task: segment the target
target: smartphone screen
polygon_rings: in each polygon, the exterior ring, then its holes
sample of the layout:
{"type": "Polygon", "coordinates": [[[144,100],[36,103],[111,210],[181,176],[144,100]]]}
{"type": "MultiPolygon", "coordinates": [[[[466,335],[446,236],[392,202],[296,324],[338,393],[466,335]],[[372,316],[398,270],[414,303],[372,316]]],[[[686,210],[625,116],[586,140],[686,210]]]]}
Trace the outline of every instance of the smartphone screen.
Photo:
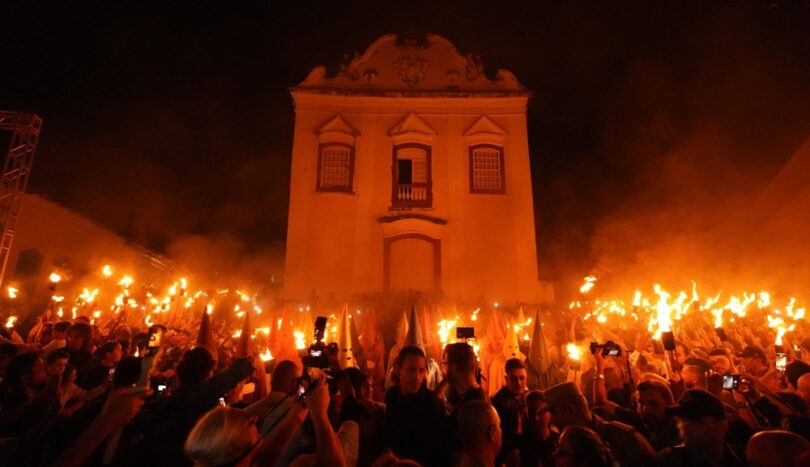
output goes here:
{"type": "Polygon", "coordinates": [[[735,375],[723,375],[723,389],[737,389],[739,385],[739,376],[735,375]]]}
{"type": "Polygon", "coordinates": [[[242,391],[242,395],[248,395],[254,393],[256,388],[256,384],[252,382],[251,383],[247,383],[243,385],[242,391]]]}
{"type": "Polygon", "coordinates": [[[777,354],[775,363],[776,365],[777,370],[781,371],[785,371],[785,370],[787,363],[787,356],[784,354],[777,354]]]}

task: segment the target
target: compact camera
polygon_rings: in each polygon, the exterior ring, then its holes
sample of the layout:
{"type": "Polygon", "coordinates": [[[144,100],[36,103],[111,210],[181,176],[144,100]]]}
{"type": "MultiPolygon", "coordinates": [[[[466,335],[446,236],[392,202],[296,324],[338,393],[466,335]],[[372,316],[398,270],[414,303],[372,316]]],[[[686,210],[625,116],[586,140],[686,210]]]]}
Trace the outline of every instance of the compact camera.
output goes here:
{"type": "Polygon", "coordinates": [[[603,344],[599,344],[596,342],[590,342],[590,352],[594,354],[601,349],[602,355],[607,356],[613,357],[621,355],[621,349],[620,345],[614,342],[609,340],[603,344]]]}

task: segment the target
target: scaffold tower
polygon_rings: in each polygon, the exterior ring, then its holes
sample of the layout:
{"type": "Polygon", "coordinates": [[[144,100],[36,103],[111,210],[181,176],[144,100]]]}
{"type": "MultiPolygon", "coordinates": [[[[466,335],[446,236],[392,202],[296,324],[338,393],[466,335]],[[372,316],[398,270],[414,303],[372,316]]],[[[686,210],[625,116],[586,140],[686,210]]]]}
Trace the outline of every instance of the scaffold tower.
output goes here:
{"type": "Polygon", "coordinates": [[[0,240],[0,283],[2,283],[9,258],[14,237],[17,218],[19,212],[22,196],[26,189],[43,120],[37,115],[30,113],[0,110],[0,130],[12,132],[3,171],[0,177],[0,229],[2,233],[0,240]]]}

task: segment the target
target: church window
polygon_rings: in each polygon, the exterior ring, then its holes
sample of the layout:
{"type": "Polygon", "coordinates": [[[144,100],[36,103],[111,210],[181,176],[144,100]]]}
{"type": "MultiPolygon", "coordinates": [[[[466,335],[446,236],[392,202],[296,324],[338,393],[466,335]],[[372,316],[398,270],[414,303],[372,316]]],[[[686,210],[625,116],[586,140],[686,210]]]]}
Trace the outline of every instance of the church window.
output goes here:
{"type": "Polygon", "coordinates": [[[354,147],[350,145],[342,143],[327,143],[319,145],[317,190],[331,192],[352,192],[352,183],[354,168],[354,147]]]}
{"type": "Polygon", "coordinates": [[[495,194],[502,194],[505,192],[504,152],[501,146],[486,144],[471,146],[469,150],[470,184],[470,189],[471,193],[495,194]]]}

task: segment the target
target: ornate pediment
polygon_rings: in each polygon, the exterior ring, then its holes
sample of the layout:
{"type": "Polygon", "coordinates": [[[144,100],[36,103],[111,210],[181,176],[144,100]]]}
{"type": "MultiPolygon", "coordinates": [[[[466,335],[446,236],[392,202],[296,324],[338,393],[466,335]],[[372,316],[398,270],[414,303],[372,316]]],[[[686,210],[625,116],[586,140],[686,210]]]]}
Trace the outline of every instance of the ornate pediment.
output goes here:
{"type": "Polygon", "coordinates": [[[388,34],[375,41],[364,53],[348,56],[335,77],[327,77],[325,67],[316,67],[302,83],[295,87],[294,91],[324,92],[337,91],[356,94],[382,95],[393,93],[415,94],[420,93],[440,93],[444,95],[479,93],[528,96],[526,89],[507,70],[498,70],[495,79],[488,79],[479,55],[473,54],[462,55],[446,38],[433,34],[388,34]]]}
{"type": "Polygon", "coordinates": [[[437,133],[431,126],[415,113],[410,113],[389,130],[388,134],[391,138],[394,144],[410,142],[418,142],[427,144],[431,144],[437,133]]]}
{"type": "Polygon", "coordinates": [[[495,135],[504,136],[508,133],[502,128],[486,116],[481,116],[464,132],[464,136],[471,136],[483,134],[490,134],[495,135]]]}
{"type": "Polygon", "coordinates": [[[317,128],[315,132],[321,142],[340,141],[350,144],[354,144],[354,140],[360,133],[355,129],[340,115],[336,115],[319,127],[317,128]]]}
{"type": "Polygon", "coordinates": [[[463,137],[468,144],[485,143],[489,143],[502,144],[508,134],[504,129],[487,116],[481,116],[463,133],[463,137]]]}

